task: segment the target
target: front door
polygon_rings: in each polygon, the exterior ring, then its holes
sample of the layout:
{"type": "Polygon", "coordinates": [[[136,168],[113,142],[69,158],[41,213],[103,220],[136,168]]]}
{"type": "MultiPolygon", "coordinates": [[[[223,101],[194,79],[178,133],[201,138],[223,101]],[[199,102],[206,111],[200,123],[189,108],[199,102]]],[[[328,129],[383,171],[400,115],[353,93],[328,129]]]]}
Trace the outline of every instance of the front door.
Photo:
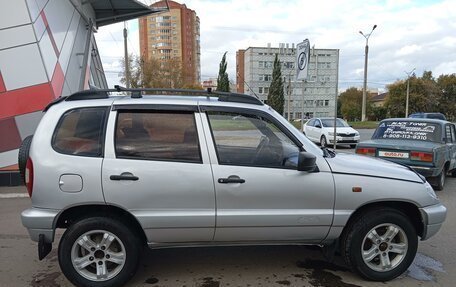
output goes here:
{"type": "Polygon", "coordinates": [[[310,173],[297,171],[296,167],[298,154],[302,146],[276,121],[265,112],[239,111],[224,111],[219,108],[206,107],[206,117],[203,117],[203,124],[212,131],[206,134],[212,163],[216,192],[217,221],[216,226],[215,241],[278,241],[320,242],[327,234],[333,219],[334,189],[333,179],[330,172],[318,172],[310,173]]]}
{"type": "MultiPolygon", "coordinates": [[[[126,209],[136,217],[145,231],[149,243],[204,242],[213,240],[215,225],[215,196],[213,179],[204,137],[202,136],[200,115],[196,108],[177,106],[176,110],[155,110],[153,106],[142,105],[139,110],[137,105],[124,111],[121,106],[110,114],[106,139],[106,149],[102,175],[104,196],[107,203],[126,209]]],[[[164,107],[154,107],[160,109],[164,107]]]]}

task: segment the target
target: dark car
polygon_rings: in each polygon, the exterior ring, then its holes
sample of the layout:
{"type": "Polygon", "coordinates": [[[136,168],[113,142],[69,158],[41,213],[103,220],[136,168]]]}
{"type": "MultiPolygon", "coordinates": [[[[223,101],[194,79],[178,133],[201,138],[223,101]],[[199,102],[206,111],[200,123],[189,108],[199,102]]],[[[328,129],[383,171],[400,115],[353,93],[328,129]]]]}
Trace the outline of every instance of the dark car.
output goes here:
{"type": "Polygon", "coordinates": [[[442,190],[444,185],[446,174],[451,171],[453,176],[456,176],[456,136],[455,125],[447,121],[432,119],[420,118],[398,118],[394,119],[388,119],[381,121],[373,135],[371,140],[362,142],[357,145],[356,153],[385,159],[412,167],[416,171],[428,179],[436,190],[442,190]]]}
{"type": "Polygon", "coordinates": [[[435,119],[446,120],[446,116],[441,113],[436,112],[434,113],[426,113],[420,112],[422,113],[414,113],[409,115],[409,118],[424,118],[435,119]]]}

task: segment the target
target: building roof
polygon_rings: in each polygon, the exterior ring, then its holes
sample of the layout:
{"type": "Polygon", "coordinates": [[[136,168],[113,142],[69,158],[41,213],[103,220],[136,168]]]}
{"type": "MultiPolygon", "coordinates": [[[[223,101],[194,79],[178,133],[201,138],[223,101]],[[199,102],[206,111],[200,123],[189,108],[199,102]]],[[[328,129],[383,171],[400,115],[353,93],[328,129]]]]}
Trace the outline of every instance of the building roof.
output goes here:
{"type": "Polygon", "coordinates": [[[150,14],[169,10],[168,7],[149,7],[135,0],[88,0],[95,12],[96,18],[96,24],[98,27],[115,23],[129,20],[133,19],[150,14]]]}
{"type": "Polygon", "coordinates": [[[381,94],[375,95],[371,97],[371,101],[373,102],[377,102],[384,101],[386,99],[387,93],[383,93],[381,94]]]}

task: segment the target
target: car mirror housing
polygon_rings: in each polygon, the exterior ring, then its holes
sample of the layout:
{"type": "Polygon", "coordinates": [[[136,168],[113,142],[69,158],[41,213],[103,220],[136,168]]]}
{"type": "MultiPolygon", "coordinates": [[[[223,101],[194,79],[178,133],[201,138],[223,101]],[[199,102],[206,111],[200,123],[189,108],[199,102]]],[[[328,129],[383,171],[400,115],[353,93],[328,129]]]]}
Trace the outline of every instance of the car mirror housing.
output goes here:
{"type": "Polygon", "coordinates": [[[297,168],[299,172],[300,171],[313,172],[317,170],[316,161],[316,156],[311,153],[307,152],[300,152],[299,155],[298,160],[298,164],[297,168]]]}
{"type": "Polygon", "coordinates": [[[321,125],[318,124],[314,126],[317,128],[322,128],[321,125]]]}

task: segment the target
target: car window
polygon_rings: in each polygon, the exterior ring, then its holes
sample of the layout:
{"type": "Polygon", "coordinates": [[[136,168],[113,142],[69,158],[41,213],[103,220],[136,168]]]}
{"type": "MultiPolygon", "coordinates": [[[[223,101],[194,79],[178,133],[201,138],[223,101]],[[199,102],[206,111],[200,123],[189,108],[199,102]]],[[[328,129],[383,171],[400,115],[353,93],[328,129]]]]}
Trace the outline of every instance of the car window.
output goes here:
{"type": "Polygon", "coordinates": [[[449,125],[451,126],[452,140],[452,142],[455,143],[456,141],[456,134],[455,125],[451,124],[453,125],[449,125]]]}
{"type": "Polygon", "coordinates": [[[290,168],[296,168],[299,148],[294,142],[273,123],[264,117],[247,114],[220,112],[208,112],[208,116],[217,153],[219,164],[256,166],[261,167],[290,168]]]}
{"type": "Polygon", "coordinates": [[[446,142],[449,143],[453,142],[453,138],[451,125],[447,124],[445,127],[446,137],[446,142]]]}
{"type": "Polygon", "coordinates": [[[382,121],[374,133],[371,139],[389,139],[412,140],[417,140],[433,142],[441,142],[441,125],[427,122],[409,121],[382,121]]]}
{"type": "Polygon", "coordinates": [[[108,108],[104,107],[98,107],[94,108],[82,108],[70,110],[63,114],[54,132],[52,142],[52,146],[57,152],[65,154],[83,156],[97,157],[102,156],[104,136],[108,108]]]}
{"type": "Polygon", "coordinates": [[[177,161],[202,163],[194,112],[170,112],[148,111],[119,111],[116,124],[115,139],[115,148],[117,157],[122,158],[154,160],[177,161]]]}
{"type": "Polygon", "coordinates": [[[309,122],[307,124],[307,126],[312,126],[313,127],[315,123],[315,119],[313,119],[309,120],[309,122]]]}
{"type": "Polygon", "coordinates": [[[320,126],[321,128],[321,124],[320,120],[316,119],[314,125],[315,127],[320,126]]]}
{"type": "MultiPolygon", "coordinates": [[[[323,127],[334,127],[334,119],[322,119],[323,127]]],[[[349,127],[349,126],[345,121],[341,119],[337,119],[336,122],[337,127],[349,127]]]]}

